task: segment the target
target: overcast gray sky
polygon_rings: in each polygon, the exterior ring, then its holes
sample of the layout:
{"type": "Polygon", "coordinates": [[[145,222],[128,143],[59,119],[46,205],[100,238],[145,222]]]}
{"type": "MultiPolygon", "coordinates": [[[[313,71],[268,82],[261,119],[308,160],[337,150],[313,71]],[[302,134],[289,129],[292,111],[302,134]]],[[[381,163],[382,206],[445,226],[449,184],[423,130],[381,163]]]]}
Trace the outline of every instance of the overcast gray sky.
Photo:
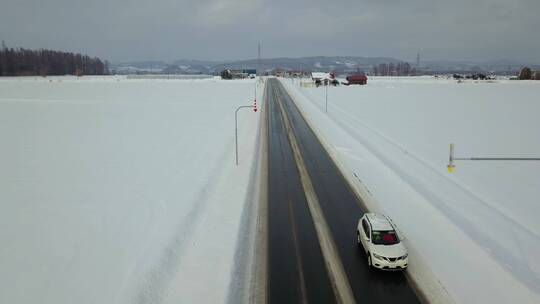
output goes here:
{"type": "Polygon", "coordinates": [[[45,48],[81,52],[115,61],[194,59],[225,60],[257,58],[257,42],[261,40],[263,57],[295,57],[320,55],[389,56],[413,61],[418,51],[424,59],[471,60],[478,61],[509,59],[540,64],[540,0],[289,0],[43,0],[0,0],[0,38],[12,47],[45,48]]]}

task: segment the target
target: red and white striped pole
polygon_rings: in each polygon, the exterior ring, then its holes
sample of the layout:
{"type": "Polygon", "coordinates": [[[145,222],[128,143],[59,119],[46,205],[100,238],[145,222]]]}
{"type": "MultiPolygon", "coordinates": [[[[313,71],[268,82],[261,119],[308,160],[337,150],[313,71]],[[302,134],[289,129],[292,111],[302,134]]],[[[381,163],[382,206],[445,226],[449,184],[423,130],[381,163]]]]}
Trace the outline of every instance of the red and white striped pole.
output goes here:
{"type": "Polygon", "coordinates": [[[253,108],[254,112],[257,112],[257,98],[256,100],[257,96],[257,78],[255,81],[255,92],[254,99],[253,108]]]}

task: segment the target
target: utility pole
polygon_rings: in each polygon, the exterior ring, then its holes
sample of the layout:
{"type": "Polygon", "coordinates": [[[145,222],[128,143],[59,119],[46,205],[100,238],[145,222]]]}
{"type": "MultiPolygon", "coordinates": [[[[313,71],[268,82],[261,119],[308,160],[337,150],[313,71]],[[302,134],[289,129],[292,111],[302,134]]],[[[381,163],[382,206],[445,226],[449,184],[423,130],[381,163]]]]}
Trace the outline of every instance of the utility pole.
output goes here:
{"type": "MultiPolygon", "coordinates": [[[[258,44],[258,50],[257,65],[255,81],[255,85],[254,92],[255,93],[254,98],[254,106],[256,106],[257,98],[257,85],[260,78],[260,71],[261,63],[260,65],[261,59],[261,52],[260,41],[258,44]]],[[[256,112],[256,107],[255,110],[256,112]]]]}

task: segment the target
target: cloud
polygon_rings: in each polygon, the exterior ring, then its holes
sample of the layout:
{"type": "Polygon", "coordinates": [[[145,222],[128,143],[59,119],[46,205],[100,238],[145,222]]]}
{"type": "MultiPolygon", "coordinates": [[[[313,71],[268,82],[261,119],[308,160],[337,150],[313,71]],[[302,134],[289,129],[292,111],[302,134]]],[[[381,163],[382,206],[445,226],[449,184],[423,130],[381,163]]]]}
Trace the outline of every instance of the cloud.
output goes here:
{"type": "Polygon", "coordinates": [[[540,62],[540,42],[535,31],[540,27],[540,0],[452,0],[344,0],[340,1],[304,0],[293,1],[277,0],[162,0],[158,1],[124,0],[109,1],[101,0],[88,1],[76,0],[3,0],[0,16],[0,39],[6,40],[9,45],[37,48],[41,47],[79,51],[118,61],[153,59],[173,60],[179,58],[218,59],[255,58],[257,41],[262,41],[264,57],[289,56],[335,55],[391,56],[412,60],[418,51],[424,58],[482,60],[505,58],[540,62]]]}

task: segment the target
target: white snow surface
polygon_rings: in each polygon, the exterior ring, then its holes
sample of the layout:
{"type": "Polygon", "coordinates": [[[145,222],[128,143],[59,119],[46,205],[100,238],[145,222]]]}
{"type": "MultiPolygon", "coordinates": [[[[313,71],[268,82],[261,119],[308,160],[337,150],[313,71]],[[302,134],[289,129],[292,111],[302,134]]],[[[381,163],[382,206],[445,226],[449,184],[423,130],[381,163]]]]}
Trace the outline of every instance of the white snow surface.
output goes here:
{"type": "MultiPolygon", "coordinates": [[[[441,288],[436,292],[447,293],[451,302],[462,303],[540,303],[540,192],[540,161],[457,161],[454,174],[447,171],[449,144],[456,143],[455,157],[540,157],[540,101],[540,82],[499,80],[492,82],[469,81],[461,83],[446,79],[435,79],[430,77],[398,78],[371,77],[366,86],[328,87],[328,114],[324,113],[325,88],[301,88],[296,81],[283,80],[314,129],[331,149],[331,153],[346,170],[345,174],[357,189],[365,188],[366,202],[372,210],[385,213],[392,217],[404,235],[412,253],[409,274],[420,283],[422,273],[432,273],[441,288]]],[[[437,295],[429,294],[427,298],[440,299],[437,295]]]]}
{"type": "Polygon", "coordinates": [[[216,79],[202,80],[128,80],[124,77],[26,77],[0,79],[0,303],[221,303],[227,300],[233,269],[242,212],[251,201],[248,196],[260,115],[247,109],[239,111],[240,167],[236,167],[234,160],[234,111],[238,105],[250,105],[253,101],[255,80],[225,81],[216,79]]]}

